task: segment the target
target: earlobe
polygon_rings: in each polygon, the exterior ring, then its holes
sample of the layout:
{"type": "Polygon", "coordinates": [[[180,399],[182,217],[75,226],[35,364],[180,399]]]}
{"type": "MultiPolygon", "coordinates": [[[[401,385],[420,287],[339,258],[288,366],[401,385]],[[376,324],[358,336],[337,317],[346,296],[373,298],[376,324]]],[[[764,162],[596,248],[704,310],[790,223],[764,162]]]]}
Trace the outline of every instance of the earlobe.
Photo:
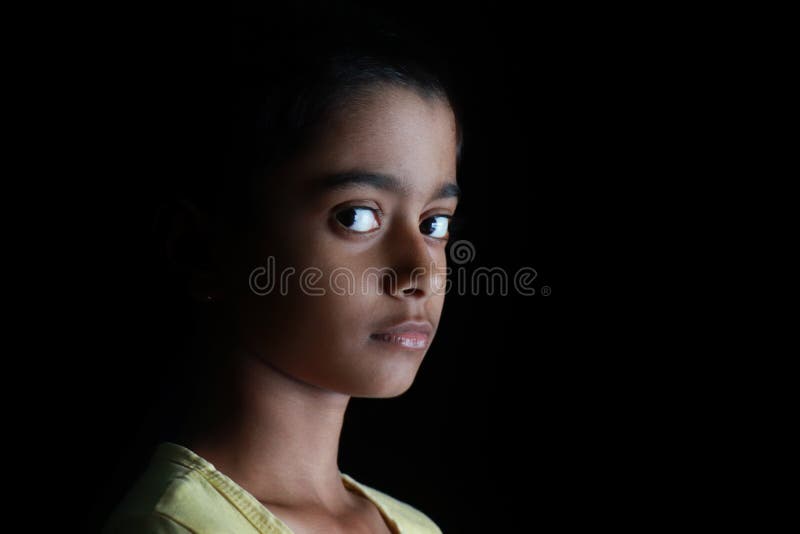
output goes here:
{"type": "Polygon", "coordinates": [[[154,229],[161,244],[164,262],[171,275],[196,302],[211,302],[219,300],[221,293],[216,250],[208,214],[194,202],[182,196],[176,196],[161,207],[154,221],[154,229]]]}
{"type": "Polygon", "coordinates": [[[206,272],[199,272],[191,275],[186,284],[187,291],[197,303],[211,303],[220,301],[223,293],[217,282],[219,278],[216,273],[206,272]]]}

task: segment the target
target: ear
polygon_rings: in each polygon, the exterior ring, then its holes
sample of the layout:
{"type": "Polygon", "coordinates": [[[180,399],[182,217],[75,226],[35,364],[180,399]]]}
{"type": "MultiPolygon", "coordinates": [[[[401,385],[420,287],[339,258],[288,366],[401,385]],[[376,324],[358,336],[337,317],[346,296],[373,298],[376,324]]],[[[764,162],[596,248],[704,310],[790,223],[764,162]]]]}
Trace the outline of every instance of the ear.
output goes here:
{"type": "Polygon", "coordinates": [[[169,270],[175,279],[182,285],[185,292],[198,302],[212,302],[222,298],[223,292],[216,236],[208,213],[189,198],[182,196],[177,196],[161,206],[154,219],[154,230],[160,243],[161,250],[169,270]]]}

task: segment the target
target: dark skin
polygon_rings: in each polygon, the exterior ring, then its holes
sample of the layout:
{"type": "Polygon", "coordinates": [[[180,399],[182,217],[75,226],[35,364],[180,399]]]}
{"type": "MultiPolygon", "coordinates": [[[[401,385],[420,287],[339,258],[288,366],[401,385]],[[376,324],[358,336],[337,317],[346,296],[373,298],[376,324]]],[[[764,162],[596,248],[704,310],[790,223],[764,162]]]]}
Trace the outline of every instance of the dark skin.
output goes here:
{"type": "Polygon", "coordinates": [[[376,342],[371,335],[381,327],[411,318],[429,321],[436,332],[444,301],[445,239],[421,231],[420,224],[434,216],[454,214],[458,200],[454,195],[431,200],[444,185],[456,183],[456,135],[453,111],[441,98],[426,98],[407,88],[384,85],[375,87],[364,99],[336,114],[306,153],[283,166],[255,198],[263,207],[260,220],[246,238],[208,245],[219,254],[211,270],[195,273],[193,292],[215,294],[213,305],[227,328],[224,342],[217,342],[225,370],[216,373],[217,388],[212,400],[221,416],[195,420],[185,433],[185,444],[251,493],[294,532],[371,533],[391,532],[376,507],[368,500],[344,487],[338,471],[338,448],[345,410],[351,397],[389,398],[403,394],[412,384],[428,348],[409,349],[376,342]],[[254,268],[265,265],[268,256],[275,256],[278,270],[292,265],[296,271],[288,294],[255,295],[248,282],[254,268]],[[395,176],[403,190],[390,191],[363,184],[331,190],[317,188],[321,176],[357,170],[395,176]],[[344,266],[360,284],[353,294],[337,295],[330,288],[329,273],[344,266]],[[306,267],[317,267],[324,275],[314,286],[326,289],[324,296],[305,294],[297,284],[298,274],[306,267]],[[368,210],[362,211],[355,231],[342,225],[335,215],[354,205],[382,210],[380,218],[368,210]],[[363,272],[378,267],[393,269],[394,285],[379,277],[367,278],[367,286],[361,286],[363,272]]]}

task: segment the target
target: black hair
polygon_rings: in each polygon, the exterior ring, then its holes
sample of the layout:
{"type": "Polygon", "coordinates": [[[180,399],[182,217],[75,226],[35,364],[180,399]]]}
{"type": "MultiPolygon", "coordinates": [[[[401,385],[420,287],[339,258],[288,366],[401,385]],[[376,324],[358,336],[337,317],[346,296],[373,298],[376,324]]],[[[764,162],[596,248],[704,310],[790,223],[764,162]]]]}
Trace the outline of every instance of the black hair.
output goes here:
{"type": "Polygon", "coordinates": [[[457,159],[459,163],[463,138],[458,100],[453,92],[446,57],[428,37],[392,21],[375,16],[359,16],[353,12],[330,10],[265,17],[237,16],[230,26],[230,47],[227,53],[220,55],[215,70],[221,83],[215,83],[213,92],[203,87],[200,94],[209,95],[205,102],[198,102],[197,111],[208,119],[200,130],[206,138],[196,144],[197,169],[185,170],[177,177],[175,193],[234,223],[246,224],[253,209],[252,187],[256,180],[269,180],[270,173],[282,164],[298,156],[314,142],[317,133],[340,106],[358,104],[359,98],[384,84],[409,88],[427,99],[442,99],[448,103],[456,116],[457,159]]]}

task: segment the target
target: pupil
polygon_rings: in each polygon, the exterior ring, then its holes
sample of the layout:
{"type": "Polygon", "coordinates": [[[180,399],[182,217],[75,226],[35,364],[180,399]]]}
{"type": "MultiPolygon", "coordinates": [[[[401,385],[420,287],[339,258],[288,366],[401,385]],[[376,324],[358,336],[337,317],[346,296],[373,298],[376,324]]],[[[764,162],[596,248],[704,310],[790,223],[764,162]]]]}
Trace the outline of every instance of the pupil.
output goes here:
{"type": "Polygon", "coordinates": [[[351,226],[355,222],[356,218],[356,210],[353,208],[349,208],[339,213],[337,218],[340,222],[346,226],[351,226]]]}

